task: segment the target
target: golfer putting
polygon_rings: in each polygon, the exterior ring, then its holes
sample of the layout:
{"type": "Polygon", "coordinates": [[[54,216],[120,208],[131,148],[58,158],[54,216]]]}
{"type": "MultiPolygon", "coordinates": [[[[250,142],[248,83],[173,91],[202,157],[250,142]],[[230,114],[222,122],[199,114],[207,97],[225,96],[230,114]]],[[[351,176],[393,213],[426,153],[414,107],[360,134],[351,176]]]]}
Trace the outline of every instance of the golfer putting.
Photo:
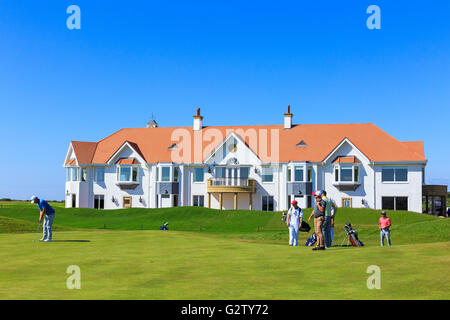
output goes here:
{"type": "Polygon", "coordinates": [[[36,196],[32,196],[31,199],[31,203],[36,203],[40,211],[39,222],[39,226],[42,222],[42,220],[44,220],[43,225],[43,235],[42,239],[39,240],[42,242],[51,242],[52,240],[52,226],[55,216],[55,211],[45,200],[41,199],[40,199],[36,196]]]}
{"type": "Polygon", "coordinates": [[[299,229],[302,224],[303,215],[303,211],[298,206],[298,204],[296,200],[291,201],[291,206],[288,211],[286,225],[288,226],[289,230],[289,246],[297,246],[298,244],[298,235],[299,229]]]}

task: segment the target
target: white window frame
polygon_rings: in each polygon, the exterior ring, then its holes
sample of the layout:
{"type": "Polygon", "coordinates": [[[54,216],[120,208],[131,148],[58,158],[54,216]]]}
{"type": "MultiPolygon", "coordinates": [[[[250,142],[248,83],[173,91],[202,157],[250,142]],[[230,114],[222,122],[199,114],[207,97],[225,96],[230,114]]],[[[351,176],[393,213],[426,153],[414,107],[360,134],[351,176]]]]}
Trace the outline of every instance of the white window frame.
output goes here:
{"type": "Polygon", "coordinates": [[[262,166],[261,169],[261,182],[265,184],[274,183],[274,175],[275,177],[274,171],[275,171],[273,166],[262,166]],[[264,170],[266,169],[270,169],[271,171],[272,180],[270,181],[264,181],[263,177],[264,175],[264,170]]]}
{"type": "Polygon", "coordinates": [[[127,183],[134,184],[139,183],[139,165],[117,165],[116,168],[116,183],[122,183],[120,184],[127,183]],[[120,180],[120,177],[122,168],[130,168],[130,180],[120,180]],[[137,174],[136,181],[133,180],[133,170],[135,169],[137,170],[137,174]]]}
{"type": "Polygon", "coordinates": [[[296,182],[304,182],[306,181],[305,172],[305,166],[303,165],[294,165],[293,168],[293,181],[296,182]],[[297,168],[301,168],[301,171],[303,171],[303,179],[301,180],[296,180],[296,178],[295,173],[297,168]]]}
{"type": "Polygon", "coordinates": [[[78,167],[70,166],[72,167],[67,167],[67,171],[68,169],[69,173],[66,172],[66,182],[77,182],[81,180],[80,175],[80,168],[78,167]],[[75,170],[77,177],[78,178],[74,180],[73,177],[74,176],[73,173],[75,170]]]}
{"type": "Polygon", "coordinates": [[[94,170],[94,182],[99,183],[105,182],[105,178],[106,168],[104,167],[95,167],[94,170]],[[101,169],[103,170],[103,174],[102,175],[103,179],[101,180],[97,180],[97,170],[98,170],[101,169]]]}
{"type": "Polygon", "coordinates": [[[201,184],[205,182],[205,167],[192,167],[192,183],[199,184],[201,184]],[[196,169],[202,169],[203,171],[203,180],[201,181],[195,181],[196,174],[195,173],[196,169]]]}
{"type": "Polygon", "coordinates": [[[409,182],[409,170],[407,166],[383,166],[381,169],[381,182],[384,184],[408,184],[409,182]],[[392,181],[383,181],[383,169],[393,169],[394,171],[394,180],[392,181]],[[396,175],[395,170],[397,169],[406,169],[406,181],[396,181],[396,175]]]}
{"type": "Polygon", "coordinates": [[[171,182],[172,178],[170,177],[172,176],[171,173],[171,167],[169,166],[161,166],[157,169],[160,170],[159,179],[160,179],[159,182],[171,182]],[[163,169],[166,168],[170,171],[169,172],[168,180],[162,180],[163,176],[163,169]]]}
{"type": "Polygon", "coordinates": [[[360,177],[361,169],[359,164],[353,164],[355,163],[351,164],[338,164],[334,165],[333,170],[333,183],[335,184],[339,183],[340,184],[344,184],[346,183],[350,184],[359,183],[360,181],[360,177]],[[342,176],[341,171],[342,168],[348,168],[351,167],[352,171],[352,180],[350,181],[343,181],[341,180],[342,176]],[[353,179],[355,178],[355,170],[356,166],[358,169],[358,173],[357,180],[353,179]],[[338,169],[338,180],[336,180],[336,169],[338,169]]]}
{"type": "Polygon", "coordinates": [[[203,195],[193,195],[192,198],[192,206],[196,206],[194,205],[195,201],[195,197],[197,197],[197,202],[199,205],[200,201],[199,202],[201,196],[203,199],[203,206],[197,205],[199,207],[205,207],[205,196],[203,195]]]}

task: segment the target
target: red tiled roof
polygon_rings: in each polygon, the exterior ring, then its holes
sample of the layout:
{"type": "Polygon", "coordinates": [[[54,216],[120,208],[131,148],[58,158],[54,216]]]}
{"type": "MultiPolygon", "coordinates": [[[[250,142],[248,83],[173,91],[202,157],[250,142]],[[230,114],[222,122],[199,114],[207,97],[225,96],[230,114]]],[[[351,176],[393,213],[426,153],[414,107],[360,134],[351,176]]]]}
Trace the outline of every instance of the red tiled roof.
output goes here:
{"type": "Polygon", "coordinates": [[[361,151],[370,161],[379,162],[400,162],[409,161],[426,162],[423,150],[423,142],[400,142],[373,124],[367,124],[329,124],[295,125],[290,129],[286,129],[281,125],[251,126],[223,126],[205,127],[200,131],[195,131],[190,127],[124,128],[98,142],[72,142],[79,163],[90,163],[85,161],[90,158],[92,163],[106,163],[111,157],[125,142],[129,142],[132,147],[144,158],[147,163],[173,162],[172,152],[180,153],[180,149],[192,154],[187,163],[196,163],[203,162],[214,149],[221,144],[223,140],[230,132],[234,132],[243,139],[252,151],[264,162],[272,162],[270,157],[272,145],[277,143],[276,135],[278,135],[278,162],[300,161],[321,162],[346,138],[361,151]],[[203,142],[199,149],[194,150],[194,139],[190,142],[183,142],[178,138],[184,134],[188,137],[196,137],[200,142],[203,135],[203,142]],[[308,141],[307,145],[303,147],[295,146],[300,140],[308,141]],[[179,149],[170,151],[169,147],[176,142],[179,149]],[[271,134],[272,130],[276,133],[273,140],[271,134]],[[267,147],[263,147],[265,143],[267,140],[267,147]],[[83,157],[80,161],[79,154],[83,157]],[[256,139],[250,139],[253,135],[256,139]]]}
{"type": "Polygon", "coordinates": [[[88,164],[92,163],[92,159],[94,155],[97,146],[97,142],[88,142],[76,141],[72,141],[72,146],[76,157],[79,164],[88,164]]]}
{"type": "Polygon", "coordinates": [[[139,162],[134,158],[123,158],[119,159],[116,163],[117,164],[125,164],[129,165],[134,164],[139,164],[139,162]]]}
{"type": "Polygon", "coordinates": [[[338,157],[332,162],[335,163],[360,163],[360,162],[356,157],[352,156],[345,157],[341,156],[339,157],[338,157]]]}
{"type": "Polygon", "coordinates": [[[76,161],[77,160],[74,159],[66,161],[65,165],[68,165],[66,166],[71,165],[76,165],[76,161]]]}

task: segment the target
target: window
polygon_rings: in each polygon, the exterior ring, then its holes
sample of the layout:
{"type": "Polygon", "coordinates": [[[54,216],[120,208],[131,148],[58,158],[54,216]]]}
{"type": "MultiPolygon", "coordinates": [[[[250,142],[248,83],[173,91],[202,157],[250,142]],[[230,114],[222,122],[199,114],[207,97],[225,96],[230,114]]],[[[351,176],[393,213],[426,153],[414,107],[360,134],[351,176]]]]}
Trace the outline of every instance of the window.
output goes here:
{"type": "Polygon", "coordinates": [[[241,167],[240,170],[240,178],[243,179],[247,179],[249,176],[249,168],[247,167],[241,167]]]}
{"type": "Polygon", "coordinates": [[[166,182],[170,181],[170,167],[161,167],[161,181],[166,182]]]}
{"type": "Polygon", "coordinates": [[[102,167],[100,168],[95,168],[95,172],[94,179],[96,182],[104,182],[105,170],[106,169],[102,167]]]}
{"type": "Polygon", "coordinates": [[[216,170],[216,178],[225,178],[226,176],[226,172],[225,168],[221,167],[217,167],[216,170]]]}
{"type": "Polygon", "coordinates": [[[357,165],[351,165],[347,164],[343,165],[339,165],[334,166],[334,181],[338,183],[340,182],[349,183],[357,183],[359,180],[359,166],[357,165]]]}
{"type": "Polygon", "coordinates": [[[382,182],[404,182],[408,181],[408,172],[407,168],[383,168],[382,171],[382,182]]]}
{"type": "Polygon", "coordinates": [[[78,168],[71,168],[71,173],[72,173],[71,177],[71,181],[78,181],[78,168]]]}
{"type": "Polygon", "coordinates": [[[291,171],[292,171],[290,167],[288,167],[287,172],[287,181],[290,182],[291,182],[291,171]]]}
{"type": "Polygon", "coordinates": [[[340,181],[346,182],[350,182],[353,181],[353,167],[341,166],[340,171],[340,181]]]}
{"type": "Polygon", "coordinates": [[[307,182],[312,182],[312,168],[310,167],[308,167],[307,172],[307,182]]]}
{"type": "Polygon", "coordinates": [[[174,167],[174,182],[179,182],[179,169],[178,167],[174,167]]]}
{"type": "Polygon", "coordinates": [[[304,181],[304,167],[302,166],[296,166],[294,169],[294,180],[297,181],[304,181]]]}
{"type": "Polygon", "coordinates": [[[120,170],[120,181],[130,181],[131,173],[131,167],[121,167],[120,170]]]}
{"type": "Polygon", "coordinates": [[[382,209],[385,210],[403,210],[407,211],[408,209],[408,197],[382,197],[382,209]]]}
{"type": "Polygon", "coordinates": [[[137,182],[138,180],[138,169],[137,167],[133,167],[132,170],[132,180],[133,182],[137,182]]]}
{"type": "Polygon", "coordinates": [[[196,167],[198,168],[194,168],[194,182],[203,182],[204,180],[204,168],[202,167],[196,167]]]}
{"type": "Polygon", "coordinates": [[[204,196],[202,195],[194,195],[193,198],[193,206],[205,207],[204,206],[204,196]]]}
{"type": "Polygon", "coordinates": [[[138,167],[123,166],[119,166],[118,168],[117,166],[117,180],[121,182],[137,182],[138,180],[138,167]]]}
{"type": "Polygon", "coordinates": [[[94,195],[94,208],[97,209],[104,209],[104,195],[94,195]]]}
{"type": "Polygon", "coordinates": [[[81,181],[86,181],[87,179],[87,168],[81,168],[81,181]]]}
{"type": "Polygon", "coordinates": [[[262,196],[262,210],[265,211],[273,211],[274,209],[274,203],[273,196],[262,196]]]}
{"type": "Polygon", "coordinates": [[[271,167],[262,167],[262,182],[273,182],[273,168],[271,167]]]}

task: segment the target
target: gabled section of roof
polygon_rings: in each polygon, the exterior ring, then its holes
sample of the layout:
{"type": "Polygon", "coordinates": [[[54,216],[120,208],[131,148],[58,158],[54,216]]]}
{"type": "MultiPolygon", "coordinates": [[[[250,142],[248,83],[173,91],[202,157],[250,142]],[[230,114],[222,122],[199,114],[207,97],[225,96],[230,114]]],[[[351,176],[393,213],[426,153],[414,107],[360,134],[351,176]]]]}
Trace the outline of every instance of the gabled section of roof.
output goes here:
{"type": "Polygon", "coordinates": [[[78,164],[90,164],[95,153],[96,148],[98,143],[94,142],[72,141],[71,144],[77,160],[78,164]]]}
{"type": "MultiPolygon", "coordinates": [[[[108,163],[112,161],[116,156],[120,154],[123,149],[128,147],[129,148],[137,153],[139,158],[139,161],[143,163],[146,163],[145,157],[143,155],[139,147],[136,143],[125,140],[123,144],[113,152],[110,156],[105,162],[106,163],[108,163]]],[[[92,162],[95,163],[97,162],[92,162]]]]}

